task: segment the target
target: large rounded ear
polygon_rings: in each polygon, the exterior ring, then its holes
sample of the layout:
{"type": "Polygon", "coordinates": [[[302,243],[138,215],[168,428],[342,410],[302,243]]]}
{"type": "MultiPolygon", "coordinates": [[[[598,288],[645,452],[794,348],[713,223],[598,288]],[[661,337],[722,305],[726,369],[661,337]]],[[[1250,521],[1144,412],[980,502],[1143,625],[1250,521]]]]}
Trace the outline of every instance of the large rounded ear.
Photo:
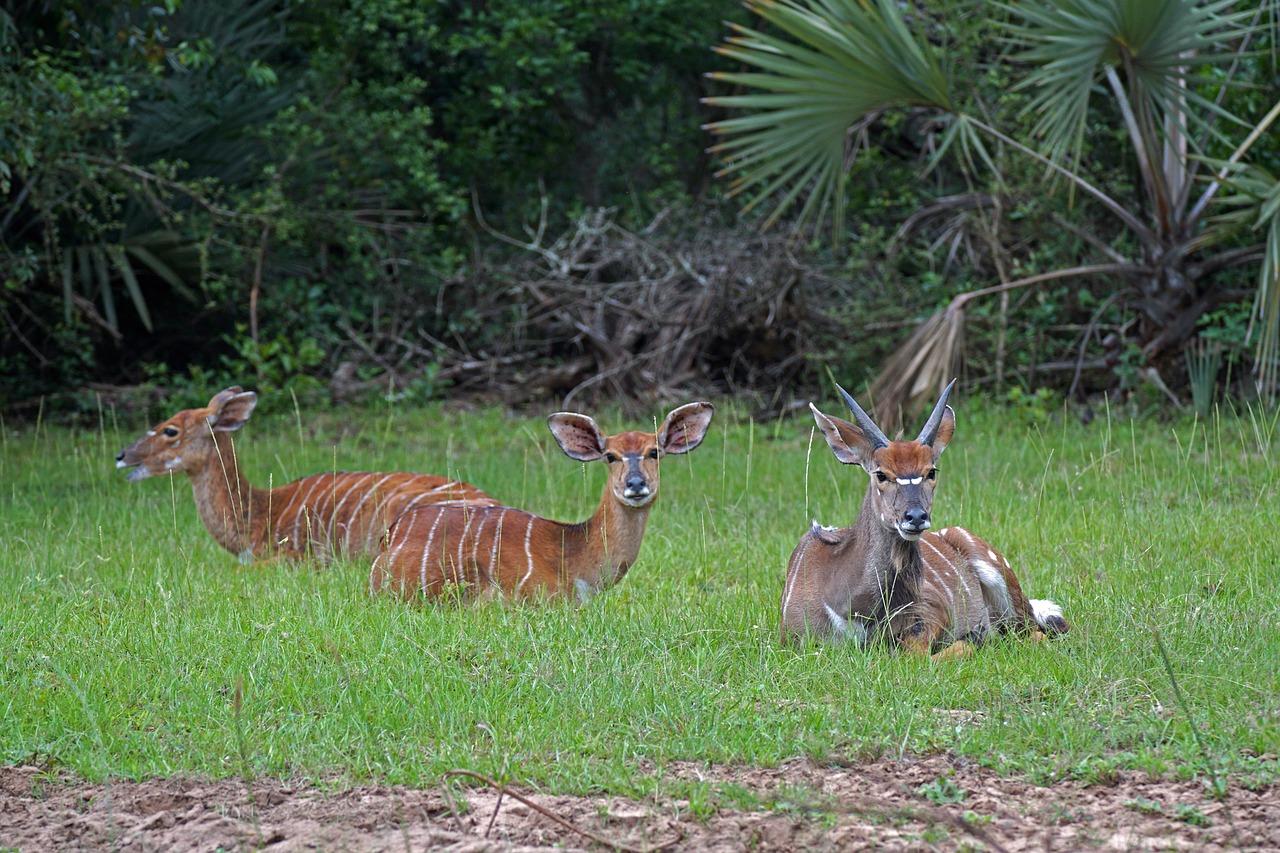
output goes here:
{"type": "Polygon", "coordinates": [[[702,442],[709,427],[715,409],[709,402],[696,402],[681,406],[668,414],[657,434],[658,444],[664,453],[673,454],[683,454],[695,449],[702,442]]]}
{"type": "Polygon", "coordinates": [[[231,386],[215,394],[209,401],[207,408],[214,412],[218,411],[225,402],[243,391],[242,386],[231,386]]]}
{"type": "Polygon", "coordinates": [[[602,457],[605,448],[606,438],[594,420],[586,415],[569,412],[559,412],[548,416],[548,426],[564,453],[573,459],[584,462],[593,461],[602,457]]]}
{"type": "Polygon", "coordinates": [[[947,446],[954,434],[955,424],[955,417],[954,412],[950,406],[946,406],[940,418],[936,435],[932,443],[933,457],[935,463],[947,446]]]}
{"type": "Polygon", "coordinates": [[[870,463],[874,450],[871,442],[857,425],[837,417],[827,415],[816,408],[811,402],[809,405],[818,427],[837,460],[845,464],[857,464],[865,467],[870,463]]]}
{"type": "Polygon", "coordinates": [[[232,431],[240,429],[249,418],[257,403],[257,395],[253,392],[242,392],[235,388],[236,393],[224,397],[232,389],[222,392],[211,401],[210,413],[207,417],[209,423],[215,431],[232,431]]]}

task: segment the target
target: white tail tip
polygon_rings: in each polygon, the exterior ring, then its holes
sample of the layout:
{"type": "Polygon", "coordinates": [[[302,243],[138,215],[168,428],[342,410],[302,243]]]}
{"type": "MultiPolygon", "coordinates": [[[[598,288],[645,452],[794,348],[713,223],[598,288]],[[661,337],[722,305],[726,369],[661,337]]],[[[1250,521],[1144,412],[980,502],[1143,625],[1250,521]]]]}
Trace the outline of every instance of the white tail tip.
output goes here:
{"type": "Polygon", "coordinates": [[[1063,633],[1069,628],[1063,616],[1061,607],[1051,600],[1044,600],[1030,599],[1029,602],[1035,622],[1048,633],[1063,633]]]}

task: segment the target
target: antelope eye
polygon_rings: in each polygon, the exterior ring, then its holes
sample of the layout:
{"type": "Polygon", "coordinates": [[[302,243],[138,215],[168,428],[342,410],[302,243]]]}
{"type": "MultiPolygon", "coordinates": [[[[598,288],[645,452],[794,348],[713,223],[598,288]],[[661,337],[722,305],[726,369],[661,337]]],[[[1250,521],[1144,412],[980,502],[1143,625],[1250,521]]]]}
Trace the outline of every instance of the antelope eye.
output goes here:
{"type": "Polygon", "coordinates": [[[652,448],[648,454],[648,458],[653,459],[657,459],[659,456],[659,452],[657,448],[652,448]]]}
{"type": "Polygon", "coordinates": [[[618,458],[615,454],[611,453],[606,453],[604,457],[605,461],[609,464],[617,463],[618,458]]]}
{"type": "Polygon", "coordinates": [[[937,473],[937,469],[933,467],[926,476],[928,480],[936,480],[937,473]]]}
{"type": "Polygon", "coordinates": [[[176,428],[171,426],[167,427],[162,431],[164,436],[170,437],[174,437],[178,435],[180,431],[176,428]]]}
{"type": "Polygon", "coordinates": [[[881,471],[876,471],[875,474],[877,481],[882,483],[887,482],[889,478],[881,471]]]}

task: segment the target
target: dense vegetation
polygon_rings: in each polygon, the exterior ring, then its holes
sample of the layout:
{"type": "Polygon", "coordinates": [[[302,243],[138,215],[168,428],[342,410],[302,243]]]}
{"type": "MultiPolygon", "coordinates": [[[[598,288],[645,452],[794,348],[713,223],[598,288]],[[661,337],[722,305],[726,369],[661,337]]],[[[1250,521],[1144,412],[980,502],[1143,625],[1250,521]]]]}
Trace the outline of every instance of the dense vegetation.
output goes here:
{"type": "MultiPolygon", "coordinates": [[[[414,2],[374,0],[298,4],[276,0],[169,0],[161,4],[19,0],[0,15],[0,406],[31,414],[47,394],[74,403],[117,384],[205,394],[231,381],[346,397],[379,388],[429,398],[452,388],[493,391],[508,402],[579,394],[643,399],[684,383],[781,402],[836,371],[854,387],[871,376],[915,326],[959,294],[1063,269],[1129,260],[1144,271],[1167,245],[1138,227],[1117,227],[1116,209],[1152,217],[1152,177],[1132,143],[1134,125],[1166,139],[1194,129],[1186,155],[1225,159],[1274,104],[1273,4],[1218,6],[1225,19],[1198,17],[1193,107],[1243,121],[1153,122],[1127,77],[1138,118],[1127,124],[1120,99],[1092,98],[1060,151],[1109,201],[1046,178],[1045,166],[1015,148],[1044,138],[1031,13],[968,0],[816,6],[832,13],[876,9],[921,43],[919,60],[949,85],[899,105],[892,90],[866,113],[842,114],[835,126],[838,197],[806,193],[824,179],[806,172],[798,185],[716,181],[703,124],[750,113],[750,34],[797,37],[794,27],[728,0],[414,2]],[[836,206],[836,229],[775,225],[776,240],[755,239],[723,194],[733,187],[768,211],[790,192],[836,206]],[[729,33],[724,22],[742,24],[734,49],[711,52],[729,33]],[[998,128],[1012,143],[979,138],[975,122],[998,128]],[[950,114],[965,116],[970,134],[957,142],[950,114]]],[[[1212,242],[1166,219],[1187,261],[1160,280],[1193,287],[1157,293],[1115,271],[1047,281],[968,303],[962,319],[931,330],[946,339],[939,365],[1000,396],[1043,407],[1045,394],[1117,391],[1162,406],[1222,387],[1240,397],[1258,393],[1255,371],[1276,359],[1244,338],[1266,269],[1258,246],[1280,242],[1274,219],[1280,141],[1263,132],[1223,192],[1212,242]],[[1176,340],[1158,336],[1176,320],[1176,340]]],[[[1128,9],[1129,0],[1078,0],[1080,15],[1128,9]]],[[[1172,0],[1143,9],[1200,10],[1204,5],[1172,0]]],[[[1130,75],[1123,56],[1102,63],[1130,75]]],[[[877,49],[907,46],[887,36],[877,49]]]]}

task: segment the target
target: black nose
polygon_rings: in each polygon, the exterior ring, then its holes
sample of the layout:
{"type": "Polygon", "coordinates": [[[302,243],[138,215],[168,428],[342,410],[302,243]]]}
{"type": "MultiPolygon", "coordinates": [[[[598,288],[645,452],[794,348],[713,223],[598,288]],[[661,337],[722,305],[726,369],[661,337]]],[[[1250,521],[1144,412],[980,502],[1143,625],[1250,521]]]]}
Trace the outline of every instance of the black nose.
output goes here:
{"type": "Polygon", "coordinates": [[[124,461],[125,451],[121,450],[116,457],[116,461],[124,461]]]}
{"type": "Polygon", "coordinates": [[[921,529],[927,527],[929,519],[929,513],[925,510],[919,507],[907,509],[904,514],[904,523],[916,529],[921,529]]]}
{"type": "Polygon", "coordinates": [[[644,477],[637,475],[631,475],[626,478],[625,483],[625,490],[629,493],[646,493],[648,490],[648,484],[644,477]]]}

